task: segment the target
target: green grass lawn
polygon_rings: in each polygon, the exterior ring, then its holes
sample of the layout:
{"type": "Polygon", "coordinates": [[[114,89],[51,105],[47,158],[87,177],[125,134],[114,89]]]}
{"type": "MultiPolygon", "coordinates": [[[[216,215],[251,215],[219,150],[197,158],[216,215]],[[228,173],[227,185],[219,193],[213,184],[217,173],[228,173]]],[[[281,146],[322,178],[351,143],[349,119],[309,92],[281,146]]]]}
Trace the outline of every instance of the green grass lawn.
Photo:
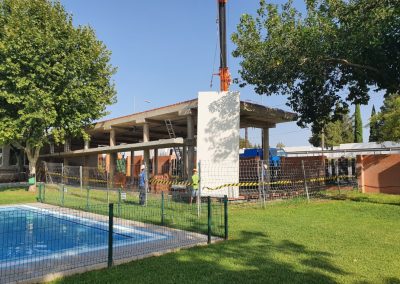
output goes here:
{"type": "Polygon", "coordinates": [[[22,188],[15,188],[11,189],[1,189],[0,192],[0,205],[12,204],[25,203],[29,203],[36,202],[36,194],[32,192],[29,192],[22,188]]]}
{"type": "MultiPolygon", "coordinates": [[[[58,280],[53,283],[134,283],[199,283],[400,283],[400,206],[391,204],[381,204],[377,201],[387,202],[387,196],[377,195],[370,198],[354,201],[350,198],[343,200],[315,200],[308,204],[304,202],[283,202],[270,205],[264,210],[251,205],[230,205],[230,240],[205,247],[200,247],[138,261],[108,269],[95,271],[58,280]]],[[[392,203],[399,204],[400,196],[393,197],[392,203]]]]}
{"type": "MultiPolygon", "coordinates": [[[[340,196],[330,193],[327,199],[313,200],[309,203],[299,200],[269,203],[264,210],[253,204],[230,204],[230,240],[203,247],[199,247],[137,261],[115,267],[59,279],[53,283],[242,283],[400,283],[400,196],[376,195],[366,195],[351,191],[347,192],[342,191],[340,196]]],[[[0,203],[6,203],[1,191],[0,203]]],[[[18,195],[25,192],[15,191],[8,193],[18,195]]]]}

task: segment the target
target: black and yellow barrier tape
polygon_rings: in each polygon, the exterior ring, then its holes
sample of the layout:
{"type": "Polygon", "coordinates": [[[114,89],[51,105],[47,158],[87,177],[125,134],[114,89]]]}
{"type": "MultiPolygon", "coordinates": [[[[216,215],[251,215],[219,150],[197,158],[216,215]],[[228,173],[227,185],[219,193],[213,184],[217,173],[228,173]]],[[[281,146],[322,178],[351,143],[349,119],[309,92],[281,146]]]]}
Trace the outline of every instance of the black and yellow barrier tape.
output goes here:
{"type": "MultiPolygon", "coordinates": [[[[243,187],[277,185],[287,185],[300,184],[306,182],[317,182],[332,181],[336,181],[340,179],[354,179],[356,176],[340,175],[342,176],[324,177],[320,177],[303,179],[293,180],[285,180],[265,182],[259,181],[261,182],[249,182],[227,183],[216,187],[210,188],[207,187],[208,190],[217,190],[222,189],[228,187],[243,187]]],[[[156,184],[165,185],[186,186],[190,186],[193,184],[187,181],[165,180],[153,178],[149,180],[149,185],[158,185],[156,184]]],[[[98,179],[88,178],[83,178],[83,181],[95,182],[100,183],[107,183],[107,181],[98,179]]],[[[66,179],[70,179],[79,180],[80,178],[69,176],[64,175],[63,178],[66,179]]],[[[57,173],[53,173],[49,172],[48,175],[56,175],[61,177],[61,174],[57,173]]],[[[114,182],[114,184],[122,185],[122,182],[114,182]]]]}

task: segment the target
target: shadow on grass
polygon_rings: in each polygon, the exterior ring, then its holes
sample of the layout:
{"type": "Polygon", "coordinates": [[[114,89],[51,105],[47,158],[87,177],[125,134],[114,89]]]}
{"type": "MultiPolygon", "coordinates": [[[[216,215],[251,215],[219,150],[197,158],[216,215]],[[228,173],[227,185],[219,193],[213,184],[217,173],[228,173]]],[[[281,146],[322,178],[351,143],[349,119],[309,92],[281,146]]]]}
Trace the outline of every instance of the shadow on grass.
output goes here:
{"type": "Polygon", "coordinates": [[[392,205],[396,206],[400,206],[400,196],[398,202],[394,201],[386,200],[383,198],[379,199],[381,198],[374,199],[374,198],[367,195],[363,196],[350,196],[346,194],[338,194],[334,195],[325,195],[321,198],[335,200],[340,200],[344,201],[345,200],[357,202],[361,202],[379,204],[392,205]]]}
{"type": "Polygon", "coordinates": [[[203,247],[199,247],[176,253],[146,259],[114,267],[110,269],[104,269],[57,280],[56,283],[134,283],[181,283],[306,283],[336,283],[334,275],[344,275],[348,273],[332,264],[330,260],[331,253],[310,250],[302,245],[285,240],[277,244],[273,243],[265,233],[242,231],[238,239],[203,247]],[[288,261],[282,260],[282,255],[293,259],[288,261]],[[292,260],[297,257],[304,260],[297,262],[292,260]]]}

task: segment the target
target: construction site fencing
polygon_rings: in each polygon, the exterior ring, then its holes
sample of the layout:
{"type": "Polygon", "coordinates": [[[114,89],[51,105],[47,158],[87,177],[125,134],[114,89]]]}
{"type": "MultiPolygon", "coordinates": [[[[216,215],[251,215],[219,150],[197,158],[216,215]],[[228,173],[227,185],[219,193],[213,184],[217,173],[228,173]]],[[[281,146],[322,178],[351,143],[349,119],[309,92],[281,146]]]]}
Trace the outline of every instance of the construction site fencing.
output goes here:
{"type": "Polygon", "coordinates": [[[228,237],[228,198],[218,200],[207,198],[200,202],[190,204],[176,196],[173,197],[165,193],[157,194],[149,194],[146,204],[140,206],[136,193],[126,193],[126,198],[119,192],[110,191],[110,199],[108,203],[103,190],[86,191],[93,195],[89,202],[85,195],[80,195],[80,188],[39,183],[38,187],[37,204],[27,206],[22,205],[3,208],[0,215],[0,240],[2,244],[0,251],[0,283],[11,283],[27,280],[41,282],[42,277],[54,273],[73,270],[80,272],[94,268],[105,267],[143,257],[223,239],[228,237]]]}
{"type": "MultiPolygon", "coordinates": [[[[309,199],[315,196],[320,196],[327,190],[333,189],[338,190],[357,187],[356,164],[354,159],[341,159],[329,160],[318,157],[290,158],[281,157],[280,159],[266,161],[257,159],[240,159],[239,164],[232,161],[227,161],[216,163],[209,161],[199,161],[198,166],[200,181],[199,195],[203,198],[210,196],[217,198],[222,198],[226,195],[232,200],[257,200],[264,204],[270,200],[280,199],[303,198],[309,199]]],[[[63,205],[78,199],[88,205],[139,199],[138,173],[132,177],[118,173],[111,178],[109,172],[98,168],[68,166],[47,163],[46,167],[46,188],[48,192],[45,199],[54,204],[63,205]]],[[[146,181],[147,191],[156,196],[164,192],[169,199],[179,195],[179,199],[189,201],[192,193],[191,176],[185,179],[166,175],[150,175],[146,181]]]]}
{"type": "Polygon", "coordinates": [[[327,190],[339,190],[357,187],[357,178],[355,174],[355,161],[351,159],[332,160],[318,159],[281,158],[274,161],[267,161],[256,159],[243,159],[239,160],[239,167],[237,170],[237,163],[230,161],[226,161],[218,164],[207,161],[201,161],[199,164],[202,191],[206,194],[213,194],[213,192],[220,196],[226,194],[233,200],[259,201],[263,204],[270,200],[280,200],[284,199],[321,197],[327,190]]]}

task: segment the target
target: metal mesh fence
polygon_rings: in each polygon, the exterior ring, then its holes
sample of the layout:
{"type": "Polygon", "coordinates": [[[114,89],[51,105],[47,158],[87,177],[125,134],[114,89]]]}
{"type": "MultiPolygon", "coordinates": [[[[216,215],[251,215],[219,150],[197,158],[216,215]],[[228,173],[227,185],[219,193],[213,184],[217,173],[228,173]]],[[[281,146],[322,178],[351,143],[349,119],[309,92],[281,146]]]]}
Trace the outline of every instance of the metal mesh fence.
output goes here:
{"type": "MultiPolygon", "coordinates": [[[[0,283],[11,283],[25,280],[40,281],[43,276],[63,271],[73,270],[78,273],[89,269],[109,266],[114,262],[123,262],[138,258],[169,251],[173,249],[191,246],[210,241],[214,238],[225,236],[226,226],[227,201],[214,200],[208,199],[199,206],[185,202],[176,196],[165,194],[150,195],[146,206],[139,205],[137,197],[133,194],[115,204],[108,204],[99,195],[99,204],[84,204],[86,199],[80,200],[79,195],[64,196],[64,207],[40,203],[30,206],[25,205],[4,207],[0,209],[0,241],[2,245],[0,249],[0,283]]],[[[51,191],[56,190],[47,184],[45,187],[41,186],[38,196],[39,201],[51,200],[51,191]]],[[[61,193],[55,191],[55,196],[61,193]]]]}
{"type": "MultiPolygon", "coordinates": [[[[222,199],[226,194],[231,200],[258,200],[264,203],[269,200],[296,198],[309,198],[321,195],[325,190],[334,189],[340,190],[344,187],[357,187],[355,160],[342,158],[333,160],[328,160],[321,157],[302,158],[282,158],[277,161],[265,161],[256,159],[240,160],[238,164],[231,161],[227,161],[216,163],[209,161],[199,161],[200,181],[200,191],[202,197],[210,196],[222,199]]],[[[140,170],[138,165],[131,169],[130,177],[117,172],[111,179],[109,172],[99,168],[64,166],[60,164],[47,164],[46,179],[48,193],[46,197],[47,202],[69,207],[68,202],[76,202],[77,197],[83,205],[100,204],[104,202],[117,202],[122,196],[128,200],[135,200],[139,197],[138,177],[140,170]]],[[[191,195],[191,179],[185,180],[166,174],[151,176],[148,181],[148,189],[151,193],[158,194],[162,192],[172,196],[178,195],[182,198],[188,200],[191,195]]]]}
{"type": "Polygon", "coordinates": [[[217,164],[206,161],[201,161],[200,165],[202,194],[219,196],[228,195],[231,199],[242,200],[258,200],[264,203],[269,200],[296,198],[311,198],[317,196],[321,196],[325,190],[335,189],[340,190],[344,187],[357,187],[357,178],[355,174],[355,159],[350,159],[328,160],[319,158],[307,159],[297,159],[283,158],[277,161],[265,161],[256,159],[240,160],[238,170],[233,162],[228,161],[217,164]]]}

